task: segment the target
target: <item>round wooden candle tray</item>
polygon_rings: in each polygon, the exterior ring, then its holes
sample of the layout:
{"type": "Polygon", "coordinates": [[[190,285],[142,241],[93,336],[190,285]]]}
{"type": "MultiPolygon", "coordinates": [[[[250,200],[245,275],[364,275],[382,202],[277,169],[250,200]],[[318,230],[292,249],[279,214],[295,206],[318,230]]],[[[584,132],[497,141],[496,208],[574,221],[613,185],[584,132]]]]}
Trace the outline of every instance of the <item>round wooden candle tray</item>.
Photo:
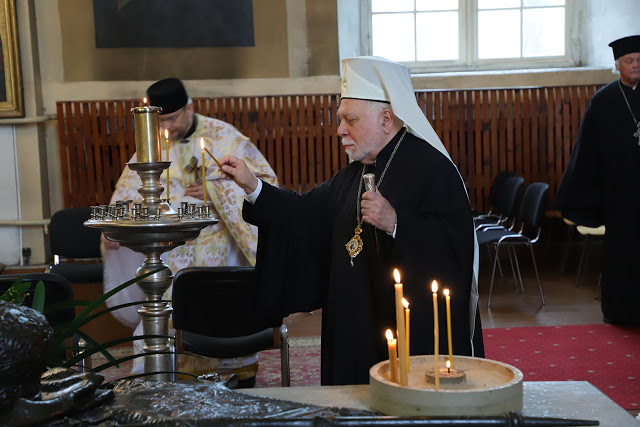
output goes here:
{"type": "MultiPolygon", "coordinates": [[[[498,361],[462,356],[453,356],[454,369],[466,371],[466,382],[454,384],[441,382],[439,390],[435,390],[435,385],[427,382],[424,374],[434,366],[434,355],[410,357],[410,369],[407,386],[403,386],[390,380],[389,373],[389,361],[383,361],[370,368],[370,397],[372,406],[381,413],[387,415],[406,416],[499,415],[512,411],[521,412],[523,403],[523,375],[517,368],[498,361]]],[[[438,359],[440,366],[444,366],[447,357],[442,356],[438,359]]]]}

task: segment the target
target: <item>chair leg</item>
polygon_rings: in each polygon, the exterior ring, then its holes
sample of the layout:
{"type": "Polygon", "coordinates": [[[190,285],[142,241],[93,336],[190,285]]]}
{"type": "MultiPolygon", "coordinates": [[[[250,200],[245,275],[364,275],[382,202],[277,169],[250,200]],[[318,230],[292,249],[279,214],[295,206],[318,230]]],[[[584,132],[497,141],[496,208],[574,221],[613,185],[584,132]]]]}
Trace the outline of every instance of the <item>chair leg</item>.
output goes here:
{"type": "MultiPolygon", "coordinates": [[[[490,261],[493,263],[495,259],[493,254],[492,254],[490,249],[490,245],[487,245],[487,250],[489,254],[490,261]]],[[[501,267],[501,265],[498,258],[498,268],[499,274],[501,278],[503,277],[503,273],[501,267]]]]}
{"type": "Polygon", "coordinates": [[[531,244],[528,244],[531,253],[533,266],[534,266],[534,269],[539,288],[542,304],[543,305],[545,305],[545,302],[542,288],[541,283],[539,277],[537,266],[534,255],[533,248],[531,244]]]}
{"type": "Polygon", "coordinates": [[[514,264],[514,260],[515,252],[511,249],[513,249],[512,246],[508,245],[507,248],[509,259],[510,264],[514,281],[514,288],[517,288],[518,284],[518,281],[516,275],[516,268],[514,264]]]}
{"type": "Polygon", "coordinates": [[[287,326],[283,324],[280,327],[280,334],[281,356],[281,383],[282,387],[290,387],[290,373],[289,354],[289,350],[288,331],[287,326]]]}
{"type": "Polygon", "coordinates": [[[496,250],[495,255],[492,272],[490,286],[487,305],[488,309],[490,307],[490,303],[492,292],[494,282],[496,267],[498,260],[499,245],[496,245],[496,250]]]}
{"type": "Polygon", "coordinates": [[[515,252],[515,246],[512,247],[513,250],[514,258],[517,272],[520,285],[521,293],[524,294],[523,279],[522,281],[521,271],[519,267],[519,264],[517,256],[515,252]]]}

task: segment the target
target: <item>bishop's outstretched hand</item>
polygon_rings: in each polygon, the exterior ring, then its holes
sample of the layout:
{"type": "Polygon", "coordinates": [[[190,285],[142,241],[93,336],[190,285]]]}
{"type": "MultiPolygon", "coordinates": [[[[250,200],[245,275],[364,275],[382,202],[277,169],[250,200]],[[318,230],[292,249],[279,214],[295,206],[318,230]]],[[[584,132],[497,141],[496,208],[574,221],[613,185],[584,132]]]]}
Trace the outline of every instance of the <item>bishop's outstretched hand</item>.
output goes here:
{"type": "Polygon", "coordinates": [[[231,156],[225,156],[220,159],[221,166],[222,179],[228,179],[232,180],[248,194],[252,193],[257,188],[258,180],[249,169],[244,161],[244,160],[231,156]]]}

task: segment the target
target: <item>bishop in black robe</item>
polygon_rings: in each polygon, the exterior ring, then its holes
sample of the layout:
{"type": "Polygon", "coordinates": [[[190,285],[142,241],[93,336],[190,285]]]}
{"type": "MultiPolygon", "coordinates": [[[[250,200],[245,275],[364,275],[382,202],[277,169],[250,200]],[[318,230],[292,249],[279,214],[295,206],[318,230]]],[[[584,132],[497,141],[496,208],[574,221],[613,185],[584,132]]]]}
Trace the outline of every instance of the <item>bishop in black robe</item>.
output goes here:
{"type": "Polygon", "coordinates": [[[638,306],[640,299],[640,223],[634,219],[640,211],[640,132],[633,118],[640,119],[640,88],[634,89],[617,80],[598,90],[587,107],[569,163],[565,171],[555,199],[555,205],[562,215],[580,225],[595,227],[605,224],[606,228],[603,246],[602,281],[602,293],[601,306],[606,321],[624,324],[640,324],[640,310],[638,306]]]}
{"type": "MultiPolygon", "coordinates": [[[[448,288],[451,293],[453,342],[453,355],[472,355],[469,306],[474,250],[474,228],[468,199],[462,181],[453,163],[430,144],[407,132],[388,167],[379,190],[397,212],[397,229],[395,238],[363,222],[363,248],[351,267],[345,244],[353,237],[357,222],[357,196],[363,170],[363,163],[353,162],[316,188],[303,194],[286,191],[265,183],[255,204],[244,202],[243,218],[258,227],[259,233],[256,265],[262,308],[285,317],[290,313],[323,309],[322,328],[321,380],[323,385],[356,384],[369,383],[369,367],[389,357],[384,334],[387,329],[396,330],[393,269],[398,268],[401,273],[405,297],[411,305],[410,351],[412,355],[434,353],[434,332],[431,281],[437,280],[441,289],[448,288]]],[[[402,129],[379,153],[374,164],[365,166],[364,173],[375,173],[377,183],[404,129],[402,129]]],[[[479,315],[476,311],[474,342],[475,356],[484,356],[479,315]]],[[[441,331],[446,331],[444,298],[439,291],[439,322],[441,331]]],[[[443,355],[447,350],[447,333],[440,333],[439,346],[443,355]]]]}

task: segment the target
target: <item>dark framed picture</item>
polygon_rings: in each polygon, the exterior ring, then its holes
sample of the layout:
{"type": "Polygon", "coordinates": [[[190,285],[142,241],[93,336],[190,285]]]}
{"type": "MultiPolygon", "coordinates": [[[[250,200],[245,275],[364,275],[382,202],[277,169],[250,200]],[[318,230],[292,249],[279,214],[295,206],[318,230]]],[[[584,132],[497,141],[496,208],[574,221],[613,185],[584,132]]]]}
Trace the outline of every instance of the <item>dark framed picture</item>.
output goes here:
{"type": "Polygon", "coordinates": [[[16,17],[15,0],[0,0],[0,101],[0,118],[7,117],[20,117],[24,116],[22,83],[21,79],[20,60],[18,39],[16,17]]]}

